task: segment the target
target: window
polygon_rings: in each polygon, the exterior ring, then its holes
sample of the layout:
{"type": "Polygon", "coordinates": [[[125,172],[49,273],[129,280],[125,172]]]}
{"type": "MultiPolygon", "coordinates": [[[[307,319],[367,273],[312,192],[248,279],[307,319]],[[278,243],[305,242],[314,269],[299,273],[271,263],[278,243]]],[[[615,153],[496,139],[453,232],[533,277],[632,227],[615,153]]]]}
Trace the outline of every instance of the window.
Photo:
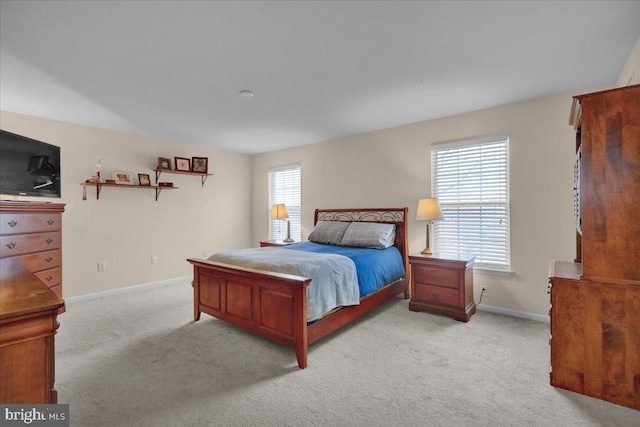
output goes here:
{"type": "Polygon", "coordinates": [[[301,171],[299,165],[293,165],[269,170],[269,202],[268,213],[270,221],[270,239],[279,240],[284,240],[287,236],[287,227],[286,220],[271,219],[271,208],[273,204],[284,203],[286,207],[290,222],[291,238],[298,242],[301,241],[301,171]]]}
{"type": "Polygon", "coordinates": [[[476,256],[476,267],[480,269],[509,272],[511,268],[510,261],[510,235],[508,166],[509,162],[509,140],[507,136],[495,138],[437,145],[432,146],[432,195],[439,200],[445,220],[434,222],[434,248],[440,253],[453,256],[468,254],[476,256]]]}

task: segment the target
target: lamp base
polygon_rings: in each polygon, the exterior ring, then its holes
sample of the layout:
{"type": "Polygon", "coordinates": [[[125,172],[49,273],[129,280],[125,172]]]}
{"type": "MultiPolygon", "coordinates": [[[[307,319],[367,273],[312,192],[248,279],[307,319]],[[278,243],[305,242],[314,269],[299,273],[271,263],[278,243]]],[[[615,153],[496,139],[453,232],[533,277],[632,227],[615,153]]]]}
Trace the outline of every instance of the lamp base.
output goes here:
{"type": "Polygon", "coordinates": [[[429,230],[431,221],[429,219],[426,224],[426,248],[420,252],[422,253],[420,254],[427,255],[432,255],[432,251],[430,248],[430,239],[429,230]]]}
{"type": "Polygon", "coordinates": [[[290,222],[291,221],[287,220],[287,238],[282,241],[286,243],[291,243],[295,241],[291,238],[290,226],[290,222]]]}

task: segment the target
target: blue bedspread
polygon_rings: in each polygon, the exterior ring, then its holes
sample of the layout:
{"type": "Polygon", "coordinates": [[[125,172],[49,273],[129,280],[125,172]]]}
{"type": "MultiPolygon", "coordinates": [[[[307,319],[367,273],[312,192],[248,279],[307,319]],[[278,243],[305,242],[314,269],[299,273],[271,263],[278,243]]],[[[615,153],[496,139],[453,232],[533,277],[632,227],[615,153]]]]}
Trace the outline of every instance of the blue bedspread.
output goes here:
{"type": "Polygon", "coordinates": [[[405,271],[401,254],[399,250],[394,246],[384,249],[377,249],[359,248],[322,244],[311,242],[303,242],[305,243],[296,244],[283,247],[283,249],[296,250],[311,252],[328,253],[346,256],[352,260],[356,267],[360,297],[365,296],[400,278],[405,277],[405,271]]]}

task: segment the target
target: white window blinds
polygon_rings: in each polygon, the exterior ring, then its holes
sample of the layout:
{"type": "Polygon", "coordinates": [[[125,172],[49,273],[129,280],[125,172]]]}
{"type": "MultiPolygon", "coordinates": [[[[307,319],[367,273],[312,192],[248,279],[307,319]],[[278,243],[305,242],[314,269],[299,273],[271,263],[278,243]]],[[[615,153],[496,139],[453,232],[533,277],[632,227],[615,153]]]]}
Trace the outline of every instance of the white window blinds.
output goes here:
{"type": "Polygon", "coordinates": [[[270,224],[270,239],[279,240],[284,240],[287,236],[287,225],[286,220],[271,219],[271,207],[275,204],[284,203],[286,207],[289,218],[291,230],[291,238],[298,242],[301,241],[301,171],[299,165],[293,165],[269,170],[269,202],[268,212],[270,224]]]}
{"type": "Polygon", "coordinates": [[[432,146],[432,195],[439,200],[444,216],[444,220],[434,222],[434,247],[440,254],[456,256],[465,254],[476,256],[476,267],[489,270],[510,271],[509,171],[509,141],[507,136],[476,141],[437,145],[432,146]]]}

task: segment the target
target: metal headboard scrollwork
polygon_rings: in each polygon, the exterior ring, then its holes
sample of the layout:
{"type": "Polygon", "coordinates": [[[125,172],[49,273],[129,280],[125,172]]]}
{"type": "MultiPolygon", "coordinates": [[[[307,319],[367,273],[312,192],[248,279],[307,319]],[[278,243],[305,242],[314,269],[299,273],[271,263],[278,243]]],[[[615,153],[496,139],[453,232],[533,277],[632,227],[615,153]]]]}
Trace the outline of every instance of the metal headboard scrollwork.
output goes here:
{"type": "Polygon", "coordinates": [[[373,211],[360,211],[355,210],[351,211],[318,211],[317,220],[320,221],[334,221],[357,222],[404,222],[404,211],[389,211],[385,210],[373,211]]]}
{"type": "Polygon", "coordinates": [[[396,225],[396,236],[394,244],[401,252],[407,274],[407,280],[409,280],[408,259],[408,237],[407,220],[408,208],[374,208],[352,209],[316,209],[314,219],[314,225],[319,221],[369,222],[391,223],[396,225]]]}

